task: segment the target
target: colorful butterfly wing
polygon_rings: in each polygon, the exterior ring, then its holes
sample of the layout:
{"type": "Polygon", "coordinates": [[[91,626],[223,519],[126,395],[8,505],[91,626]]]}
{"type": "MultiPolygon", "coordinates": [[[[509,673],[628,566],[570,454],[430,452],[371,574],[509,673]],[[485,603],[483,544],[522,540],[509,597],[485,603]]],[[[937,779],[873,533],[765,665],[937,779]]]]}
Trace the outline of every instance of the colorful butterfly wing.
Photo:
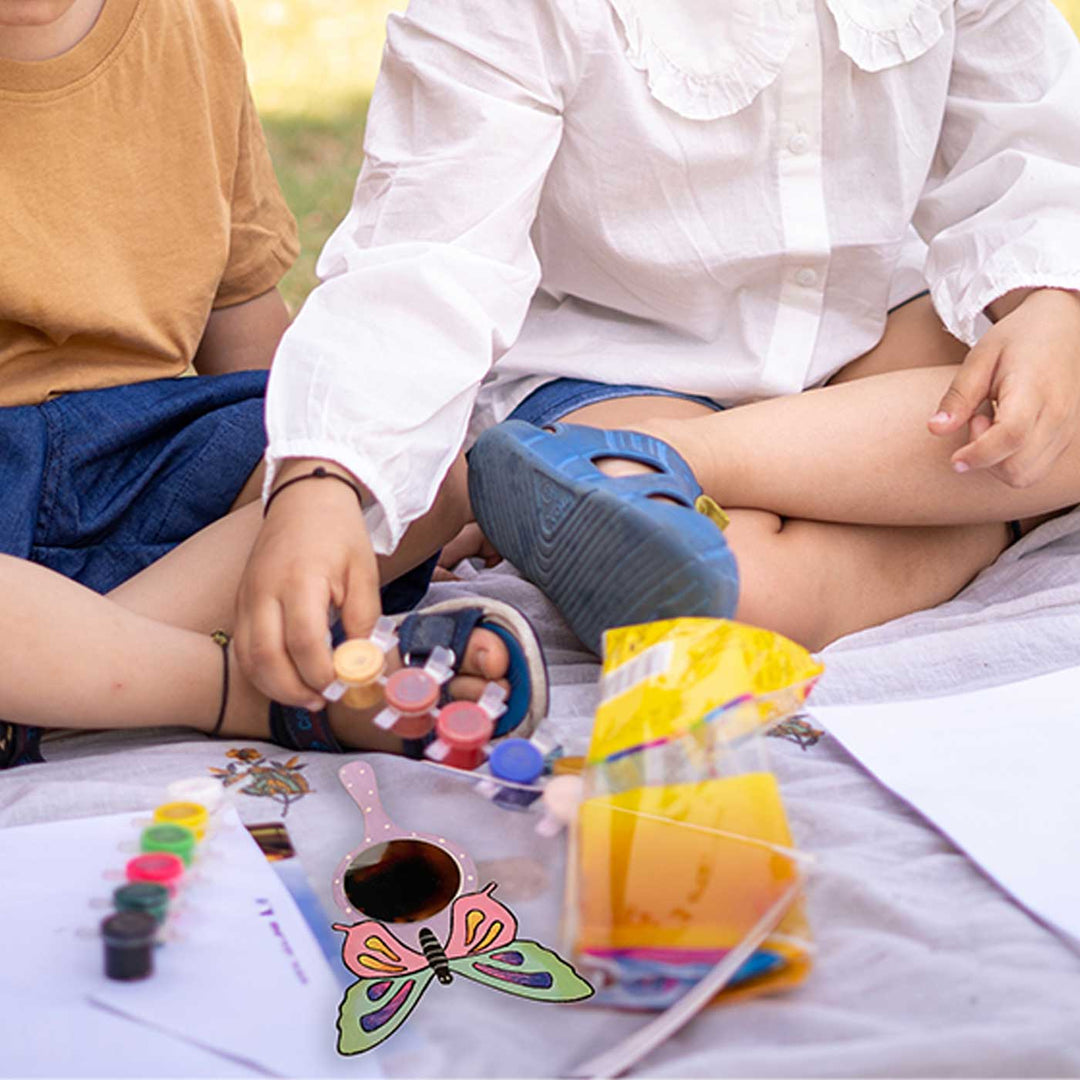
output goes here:
{"type": "Polygon", "coordinates": [[[373,1049],[398,1030],[415,1007],[434,974],[431,968],[407,975],[375,980],[364,978],[356,983],[347,991],[339,1009],[338,1024],[338,1051],[344,1055],[353,1055],[373,1049]]]}
{"type": "Polygon", "coordinates": [[[491,895],[496,886],[492,882],[481,892],[462,895],[454,901],[451,911],[450,933],[445,946],[446,955],[450,958],[462,957],[499,948],[512,942],[517,932],[517,921],[512,912],[491,895]]]}
{"type": "Polygon", "coordinates": [[[420,971],[427,967],[426,958],[403,944],[396,936],[377,921],[369,920],[354,925],[334,924],[333,929],[344,932],[346,936],[342,946],[342,960],[347,968],[362,979],[392,979],[420,971]]]}
{"type": "Polygon", "coordinates": [[[449,959],[449,965],[453,972],[478,983],[521,997],[550,1002],[568,1002],[582,1000],[593,995],[593,988],[554,952],[535,942],[528,940],[515,940],[482,953],[449,959]]]}

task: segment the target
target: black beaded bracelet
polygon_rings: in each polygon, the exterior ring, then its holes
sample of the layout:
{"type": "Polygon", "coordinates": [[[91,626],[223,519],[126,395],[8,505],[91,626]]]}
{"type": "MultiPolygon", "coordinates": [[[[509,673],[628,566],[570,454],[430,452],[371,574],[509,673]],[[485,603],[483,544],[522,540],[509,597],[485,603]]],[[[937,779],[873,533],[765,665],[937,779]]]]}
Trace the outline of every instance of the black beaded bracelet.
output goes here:
{"type": "Polygon", "coordinates": [[[209,733],[210,737],[218,737],[224,722],[229,698],[230,673],[229,649],[231,637],[225,630],[216,630],[209,635],[215,643],[219,645],[222,651],[223,669],[222,689],[219,710],[215,723],[209,733]]]}
{"type": "Polygon", "coordinates": [[[317,466],[310,472],[290,479],[281,484],[271,492],[263,507],[263,514],[265,518],[274,500],[282,491],[295,484],[310,479],[334,479],[348,486],[355,494],[361,509],[364,510],[364,495],[360,486],[348,478],[338,473],[330,471],[322,466],[317,466]]]}

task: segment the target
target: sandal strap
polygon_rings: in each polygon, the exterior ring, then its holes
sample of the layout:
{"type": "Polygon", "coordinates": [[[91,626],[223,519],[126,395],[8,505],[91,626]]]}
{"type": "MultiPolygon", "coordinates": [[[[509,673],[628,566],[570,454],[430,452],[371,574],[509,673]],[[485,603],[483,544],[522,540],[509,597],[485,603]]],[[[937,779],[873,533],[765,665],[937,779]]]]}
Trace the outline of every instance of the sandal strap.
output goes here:
{"type": "Polygon", "coordinates": [[[587,457],[592,465],[602,458],[623,459],[650,467],[654,473],[628,477],[604,477],[630,490],[634,488],[646,489],[648,493],[665,495],[689,506],[701,495],[702,489],[688,462],[669,444],[653,436],[634,431],[601,429],[580,425],[556,423],[545,429],[552,437],[566,441],[566,449],[578,456],[587,457]],[[657,486],[649,489],[649,482],[657,486]]]}
{"type": "Polygon", "coordinates": [[[0,769],[12,768],[24,764],[43,763],[44,759],[40,750],[41,728],[0,721],[0,769]]]}
{"type": "Polygon", "coordinates": [[[452,612],[429,614],[418,612],[408,615],[398,627],[399,650],[405,663],[411,666],[423,666],[436,648],[441,647],[451,650],[454,656],[453,667],[455,672],[459,671],[464,658],[469,638],[483,618],[483,611],[479,606],[462,608],[452,612]]]}
{"type": "Polygon", "coordinates": [[[288,706],[271,701],[269,712],[270,738],[274,743],[293,750],[346,753],[332,732],[326,711],[313,713],[306,709],[288,706]]]}
{"type": "Polygon", "coordinates": [[[644,498],[665,497],[682,506],[693,509],[700,494],[700,487],[697,496],[688,492],[685,485],[664,473],[648,473],[634,475],[613,477],[604,475],[606,480],[618,485],[620,492],[628,496],[638,496],[644,498]]]}

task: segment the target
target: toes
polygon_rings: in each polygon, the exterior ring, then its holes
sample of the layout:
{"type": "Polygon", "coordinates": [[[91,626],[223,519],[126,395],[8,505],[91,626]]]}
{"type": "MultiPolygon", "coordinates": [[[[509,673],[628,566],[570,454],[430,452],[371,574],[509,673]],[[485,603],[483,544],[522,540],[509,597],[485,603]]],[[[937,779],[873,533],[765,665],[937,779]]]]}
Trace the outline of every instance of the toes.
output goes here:
{"type": "MultiPolygon", "coordinates": [[[[467,675],[454,677],[449,684],[449,694],[455,700],[466,700],[475,701],[479,700],[485,690],[492,680],[480,677],[467,675]]],[[[502,679],[494,681],[508,693],[510,688],[507,680],[502,679]]]]}
{"type": "Polygon", "coordinates": [[[471,634],[461,669],[462,674],[468,676],[479,676],[482,680],[491,681],[503,679],[509,669],[509,656],[505,643],[494,633],[485,629],[477,629],[471,634]]]}

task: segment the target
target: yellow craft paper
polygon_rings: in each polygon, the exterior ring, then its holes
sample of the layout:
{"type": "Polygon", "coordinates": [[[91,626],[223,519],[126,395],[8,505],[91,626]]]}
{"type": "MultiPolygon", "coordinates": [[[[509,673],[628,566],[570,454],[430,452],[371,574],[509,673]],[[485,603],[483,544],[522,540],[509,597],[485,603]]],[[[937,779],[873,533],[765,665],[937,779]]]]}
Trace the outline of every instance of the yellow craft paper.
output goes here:
{"type": "Polygon", "coordinates": [[[732,621],[696,618],[671,620],[611,630],[605,634],[601,696],[588,757],[592,764],[633,748],[680,736],[706,720],[710,714],[745,697],[752,698],[752,710],[741,710],[741,722],[764,726],[798,710],[823,670],[822,664],[801,647],[779,634],[732,621]]]}

